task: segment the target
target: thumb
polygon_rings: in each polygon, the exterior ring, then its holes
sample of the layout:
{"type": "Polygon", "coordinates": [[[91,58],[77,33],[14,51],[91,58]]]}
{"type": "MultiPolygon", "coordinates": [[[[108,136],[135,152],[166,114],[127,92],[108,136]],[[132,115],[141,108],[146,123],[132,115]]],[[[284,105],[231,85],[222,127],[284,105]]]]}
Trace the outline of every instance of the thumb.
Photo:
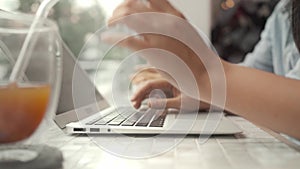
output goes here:
{"type": "Polygon", "coordinates": [[[158,99],[152,98],[154,99],[149,99],[148,104],[149,107],[151,108],[158,109],[162,109],[171,108],[180,109],[180,103],[181,105],[180,99],[176,98],[164,99],[158,99]]]}

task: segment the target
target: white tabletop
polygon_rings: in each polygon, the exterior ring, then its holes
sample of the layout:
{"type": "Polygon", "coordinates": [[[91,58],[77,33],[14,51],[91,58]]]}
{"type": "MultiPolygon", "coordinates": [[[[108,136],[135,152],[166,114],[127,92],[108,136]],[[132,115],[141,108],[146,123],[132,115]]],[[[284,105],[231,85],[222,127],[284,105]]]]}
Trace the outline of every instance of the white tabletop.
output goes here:
{"type": "MultiPolygon", "coordinates": [[[[136,144],[134,140],[143,138],[143,136],[136,136],[136,138],[131,138],[112,135],[100,135],[96,137],[91,137],[84,135],[68,135],[62,130],[57,127],[52,120],[45,121],[35,134],[28,142],[36,144],[46,144],[50,146],[56,147],[62,151],[64,158],[64,169],[131,169],[155,169],[161,168],[168,169],[172,168],[179,169],[246,169],[300,169],[300,153],[286,144],[278,140],[268,133],[240,117],[234,116],[228,118],[238,125],[243,131],[243,133],[229,136],[214,136],[209,139],[204,144],[200,144],[198,136],[187,136],[176,146],[168,151],[150,158],[134,159],[120,157],[120,153],[116,155],[116,150],[110,150],[104,149],[102,144],[111,145],[116,144],[125,146],[123,147],[116,147],[116,149],[122,149],[124,152],[129,151],[139,157],[139,153],[146,151],[152,151],[151,146],[160,141],[153,138],[152,142],[143,144],[136,144]],[[101,147],[92,140],[96,139],[102,143],[101,147]]],[[[101,75],[96,76],[94,79],[102,93],[109,98],[110,86],[115,71],[107,69],[103,70],[101,75]]],[[[176,142],[181,139],[177,136],[167,136],[164,141],[176,142]]],[[[130,71],[123,76],[129,78],[130,71]]],[[[109,62],[110,67],[118,67],[117,65],[113,66],[109,62]]]]}
{"type": "MultiPolygon", "coordinates": [[[[64,169],[101,169],[111,168],[116,169],[144,169],[167,168],[185,169],[189,168],[206,169],[225,169],[229,168],[244,169],[271,169],[295,169],[299,169],[300,163],[300,153],[249,122],[242,118],[233,116],[229,118],[239,125],[243,129],[244,133],[231,136],[217,136],[211,137],[205,144],[200,144],[197,136],[188,136],[177,146],[165,153],[150,158],[138,159],[133,159],[123,158],[112,154],[104,150],[99,146],[93,142],[91,137],[83,135],[68,135],[51,122],[45,122],[39,130],[30,140],[30,142],[39,143],[45,143],[48,145],[59,148],[62,152],[64,157],[64,169]]],[[[110,143],[126,141],[122,137],[116,136],[105,136],[103,135],[96,138],[104,142],[110,143]]],[[[137,151],[149,148],[148,145],[136,147],[133,141],[131,145],[131,151],[137,151]]],[[[176,140],[176,136],[169,136],[172,141],[176,140]]]]}

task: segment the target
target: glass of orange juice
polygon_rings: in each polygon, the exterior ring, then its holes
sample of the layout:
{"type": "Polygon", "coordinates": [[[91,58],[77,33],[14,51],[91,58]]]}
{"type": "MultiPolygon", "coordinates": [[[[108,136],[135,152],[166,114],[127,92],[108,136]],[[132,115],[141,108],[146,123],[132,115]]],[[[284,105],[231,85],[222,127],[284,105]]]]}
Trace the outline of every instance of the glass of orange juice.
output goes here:
{"type": "Polygon", "coordinates": [[[29,29],[33,21],[33,16],[22,14],[16,14],[0,11],[0,145],[18,142],[30,137],[38,127],[45,115],[49,113],[50,114],[55,112],[57,106],[61,79],[61,46],[60,39],[58,35],[58,29],[55,23],[49,20],[44,20],[37,29],[35,29],[34,33],[37,38],[32,47],[27,49],[26,56],[30,58],[25,70],[24,75],[14,81],[10,81],[9,78],[12,72],[29,29]]]}

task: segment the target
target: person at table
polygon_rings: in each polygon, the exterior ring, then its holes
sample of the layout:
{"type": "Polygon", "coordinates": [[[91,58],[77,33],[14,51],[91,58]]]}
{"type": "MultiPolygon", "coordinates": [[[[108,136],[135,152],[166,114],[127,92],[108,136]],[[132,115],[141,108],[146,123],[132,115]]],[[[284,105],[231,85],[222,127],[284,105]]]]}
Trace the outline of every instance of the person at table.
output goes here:
{"type": "MultiPolygon", "coordinates": [[[[240,65],[265,71],[295,79],[300,79],[300,73],[298,73],[300,64],[298,63],[300,55],[294,41],[292,31],[290,18],[291,2],[282,0],[277,5],[273,13],[268,20],[264,30],[261,35],[261,39],[257,44],[254,51],[251,53],[247,54],[246,58],[240,65]],[[281,39],[283,40],[276,40],[281,39]]],[[[144,93],[143,91],[151,91],[150,88],[163,88],[168,93],[173,93],[169,91],[174,91],[174,94],[168,95],[169,98],[152,101],[152,105],[149,101],[149,106],[155,108],[161,108],[162,104],[168,108],[175,108],[179,109],[181,105],[182,96],[180,92],[173,86],[154,68],[150,65],[138,66],[135,74],[131,78],[132,83],[138,86],[142,86],[142,90],[137,91],[135,95],[142,95],[141,99],[135,100],[133,97],[134,108],[139,108],[141,104],[141,100],[148,96],[148,93],[144,93]]],[[[205,110],[210,108],[210,104],[201,102],[200,109],[205,110]]],[[[197,110],[199,103],[194,106],[191,106],[184,109],[191,110],[197,110]]],[[[191,98],[184,96],[184,98],[192,102],[196,102],[191,98]]]]}
{"type": "MultiPolygon", "coordinates": [[[[261,49],[257,48],[255,56],[249,57],[245,60],[245,65],[249,67],[229,63],[219,58],[218,58],[223,66],[226,79],[226,98],[225,109],[231,112],[241,116],[259,125],[264,126],[277,132],[284,133],[295,138],[300,139],[300,108],[299,104],[300,96],[300,82],[298,79],[300,72],[300,62],[298,57],[288,58],[292,55],[284,55],[286,52],[280,52],[281,45],[285,45],[292,37],[280,30],[288,26],[278,24],[280,19],[289,20],[288,18],[280,18],[278,12],[279,8],[276,8],[277,12],[269,20],[267,24],[266,29],[262,35],[262,40],[258,46],[265,46],[261,49]],[[269,46],[274,45],[275,42],[279,44],[268,49],[269,46]]],[[[196,79],[198,90],[201,94],[201,98],[195,98],[205,102],[210,102],[212,93],[210,80],[208,72],[214,72],[214,66],[205,67],[203,60],[213,61],[217,59],[216,54],[208,47],[204,48],[201,40],[198,45],[201,50],[200,54],[173,38],[167,36],[151,34],[142,34],[142,38],[130,37],[118,44],[135,51],[146,49],[158,48],[173,53],[183,61],[189,67],[196,79]]],[[[133,14],[146,12],[170,14],[183,19],[185,17],[166,0],[148,0],[149,5],[141,1],[133,0],[125,0],[114,12],[112,17],[109,21],[110,26],[118,23],[119,19],[133,14]]],[[[300,0],[292,0],[288,3],[291,5],[291,24],[295,46],[299,53],[300,47],[300,0]]],[[[197,36],[197,31],[193,30],[193,26],[179,27],[183,25],[170,21],[158,24],[148,23],[150,28],[152,26],[162,27],[169,30],[176,28],[180,30],[184,29],[181,34],[191,34],[197,36]]],[[[143,88],[133,96],[133,102],[139,102],[144,98],[145,94],[143,88]]],[[[137,17],[126,25],[135,30],[138,29],[135,25],[143,20],[137,17]]],[[[162,74],[173,87],[178,88],[169,77],[162,74]]],[[[107,38],[106,40],[112,42],[115,37],[107,38]]],[[[184,85],[180,92],[184,93],[186,89],[184,85]]],[[[287,52],[292,52],[293,44],[287,52]]],[[[159,88],[159,86],[153,86],[150,88],[159,88]]],[[[147,59],[151,61],[151,57],[147,57],[147,59]]],[[[167,64],[166,70],[170,69],[167,64]]],[[[196,37],[201,39],[201,35],[196,37]]]]}

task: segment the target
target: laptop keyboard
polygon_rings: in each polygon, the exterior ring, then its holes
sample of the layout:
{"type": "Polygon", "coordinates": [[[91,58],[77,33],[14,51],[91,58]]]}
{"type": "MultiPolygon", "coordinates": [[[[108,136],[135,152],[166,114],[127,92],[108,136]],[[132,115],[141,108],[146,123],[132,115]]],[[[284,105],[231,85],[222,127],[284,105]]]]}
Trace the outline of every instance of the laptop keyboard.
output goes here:
{"type": "Polygon", "coordinates": [[[138,110],[134,110],[131,108],[119,108],[106,115],[106,116],[91,120],[90,122],[86,123],[86,125],[100,125],[121,126],[129,126],[148,127],[163,127],[164,122],[166,117],[166,113],[165,110],[147,109],[146,108],[138,110]]]}

